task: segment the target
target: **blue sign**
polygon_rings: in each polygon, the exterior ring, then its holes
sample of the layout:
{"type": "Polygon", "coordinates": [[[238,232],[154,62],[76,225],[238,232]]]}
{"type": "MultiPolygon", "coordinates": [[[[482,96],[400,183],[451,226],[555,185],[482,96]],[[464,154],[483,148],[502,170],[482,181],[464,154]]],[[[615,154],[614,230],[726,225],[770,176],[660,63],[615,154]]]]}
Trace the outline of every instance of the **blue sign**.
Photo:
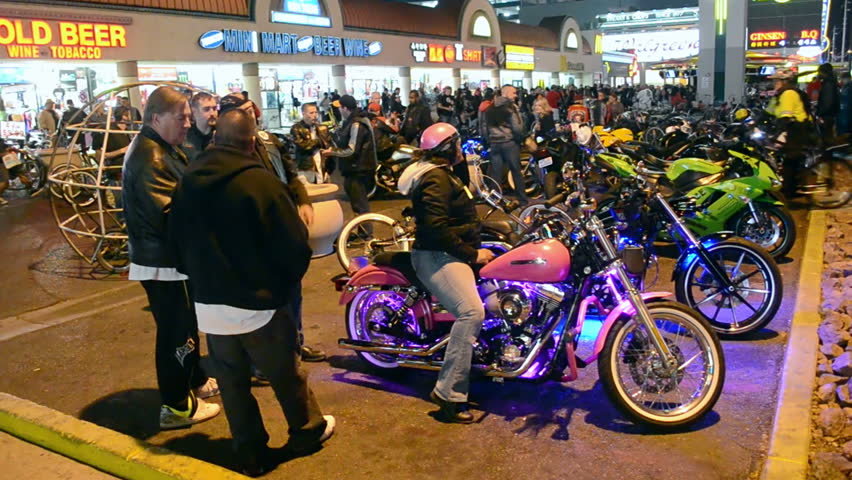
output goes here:
{"type": "Polygon", "coordinates": [[[220,47],[224,42],[224,34],[219,30],[212,30],[203,34],[199,39],[199,43],[202,48],[209,49],[214,49],[220,47]]]}
{"type": "Polygon", "coordinates": [[[315,56],[346,57],[369,57],[378,55],[382,52],[383,46],[381,42],[371,42],[361,39],[355,39],[330,36],[300,36],[293,34],[274,32],[260,32],[260,52],[270,54],[289,55],[313,51],[315,56]]]}
{"type": "Polygon", "coordinates": [[[331,27],[331,19],[328,17],[316,15],[311,15],[299,13],[276,11],[271,11],[271,22],[276,23],[283,23],[301,25],[329,28],[331,27]]]}
{"type": "Polygon", "coordinates": [[[285,6],[284,11],[292,13],[303,14],[317,16],[321,15],[321,8],[318,0],[285,0],[285,6]]]}

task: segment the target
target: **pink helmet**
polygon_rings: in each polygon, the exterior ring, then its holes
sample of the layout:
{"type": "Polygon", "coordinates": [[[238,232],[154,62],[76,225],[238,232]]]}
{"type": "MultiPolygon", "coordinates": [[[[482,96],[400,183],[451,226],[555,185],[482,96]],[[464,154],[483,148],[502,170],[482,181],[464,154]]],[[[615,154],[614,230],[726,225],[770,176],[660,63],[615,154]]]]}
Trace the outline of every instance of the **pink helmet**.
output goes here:
{"type": "Polygon", "coordinates": [[[456,128],[449,124],[444,122],[440,122],[432,125],[425,129],[421,135],[420,144],[420,149],[427,151],[437,150],[445,146],[459,134],[456,128]]]}

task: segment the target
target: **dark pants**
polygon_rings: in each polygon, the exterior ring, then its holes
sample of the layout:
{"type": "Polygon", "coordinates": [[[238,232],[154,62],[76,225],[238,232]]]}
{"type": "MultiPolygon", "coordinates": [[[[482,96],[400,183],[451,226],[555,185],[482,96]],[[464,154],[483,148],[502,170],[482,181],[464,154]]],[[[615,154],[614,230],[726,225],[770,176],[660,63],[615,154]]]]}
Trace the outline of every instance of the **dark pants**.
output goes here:
{"type": "Polygon", "coordinates": [[[199,364],[200,350],[197,322],[194,306],[190,299],[188,281],[142,281],[157,327],[155,356],[158,385],[163,404],[182,410],[188,408],[188,400],[190,389],[204,385],[208,377],[199,364]]]}
{"type": "Polygon", "coordinates": [[[492,143],[490,151],[491,159],[492,177],[497,181],[502,183],[506,173],[506,167],[510,170],[515,188],[515,192],[520,202],[529,202],[525,192],[525,181],[521,171],[520,148],[519,144],[512,142],[503,142],[501,143],[492,143]]]}
{"type": "Polygon", "coordinates": [[[210,358],[214,364],[223,403],[236,450],[245,453],[255,453],[268,443],[269,436],[265,429],[256,399],[251,393],[251,378],[250,365],[255,365],[267,375],[289,426],[290,445],[307,447],[317,442],[324,431],[326,424],[314,395],[308,386],[306,373],[300,369],[297,325],[292,316],[291,306],[280,308],[266,325],[252,332],[238,335],[207,335],[210,358]]]}
{"type": "Polygon", "coordinates": [[[356,215],[370,212],[370,206],[368,196],[369,191],[372,189],[374,181],[372,173],[354,173],[344,177],[344,189],[349,199],[352,208],[356,215]]]}

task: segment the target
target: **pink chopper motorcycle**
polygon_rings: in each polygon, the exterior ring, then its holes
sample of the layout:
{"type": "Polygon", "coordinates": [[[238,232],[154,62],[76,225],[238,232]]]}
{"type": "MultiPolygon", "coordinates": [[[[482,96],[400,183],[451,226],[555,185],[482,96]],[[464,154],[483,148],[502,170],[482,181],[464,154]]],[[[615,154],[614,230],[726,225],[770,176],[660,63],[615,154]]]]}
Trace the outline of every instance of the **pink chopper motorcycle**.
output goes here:
{"type": "MultiPolygon", "coordinates": [[[[725,376],[725,363],[718,339],[704,319],[686,305],[662,300],[671,294],[663,292],[638,293],[600,220],[592,215],[594,203],[582,203],[580,220],[570,220],[542,213],[538,220],[552,238],[530,241],[503,253],[505,245],[494,247],[502,254],[479,271],[478,287],[487,316],[474,347],[473,369],[489,377],[529,380],[554,379],[566,382],[578,378],[578,369],[598,359],[599,376],[605,390],[616,406],[633,421],[662,429],[682,428],[699,420],[713,408],[721,393],[725,376]],[[575,353],[588,314],[593,311],[604,318],[590,357],[581,358],[575,353]],[[602,302],[591,292],[607,291],[607,300],[602,302]]],[[[416,277],[407,251],[378,255],[374,264],[358,270],[346,283],[340,282],[341,304],[346,305],[347,338],[338,340],[341,347],[353,350],[373,367],[384,369],[407,367],[439,371],[454,318],[436,302],[416,277]]]]}

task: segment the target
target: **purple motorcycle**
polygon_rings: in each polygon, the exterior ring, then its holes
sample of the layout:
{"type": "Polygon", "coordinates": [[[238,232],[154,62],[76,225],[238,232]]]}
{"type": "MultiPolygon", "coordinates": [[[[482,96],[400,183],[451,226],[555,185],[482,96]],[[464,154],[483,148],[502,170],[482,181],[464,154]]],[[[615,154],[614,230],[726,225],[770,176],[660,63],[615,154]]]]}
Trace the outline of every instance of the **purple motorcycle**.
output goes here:
{"type": "MultiPolygon", "coordinates": [[[[552,238],[527,242],[505,252],[505,244],[494,249],[502,254],[479,271],[478,287],[487,315],[474,348],[473,368],[488,377],[504,379],[572,381],[578,377],[578,369],[598,360],[599,376],[605,391],[617,407],[633,421],[663,429],[683,427],[698,421],[713,408],[721,393],[725,376],[725,361],[718,339],[702,316],[683,304],[662,300],[671,294],[664,292],[639,292],[632,284],[616,249],[605,233],[603,224],[591,214],[595,206],[583,204],[581,219],[568,222],[563,218],[542,213],[537,221],[551,232],[552,238]],[[591,354],[583,357],[577,351],[581,335],[597,328],[588,319],[594,317],[603,319],[591,354]],[[598,298],[605,291],[606,299],[598,298]]],[[[412,268],[408,251],[378,255],[374,264],[361,269],[338,287],[343,291],[340,303],[346,306],[347,338],[338,340],[341,347],[351,349],[372,366],[381,369],[407,367],[439,371],[454,319],[423,287],[412,268]]]]}

